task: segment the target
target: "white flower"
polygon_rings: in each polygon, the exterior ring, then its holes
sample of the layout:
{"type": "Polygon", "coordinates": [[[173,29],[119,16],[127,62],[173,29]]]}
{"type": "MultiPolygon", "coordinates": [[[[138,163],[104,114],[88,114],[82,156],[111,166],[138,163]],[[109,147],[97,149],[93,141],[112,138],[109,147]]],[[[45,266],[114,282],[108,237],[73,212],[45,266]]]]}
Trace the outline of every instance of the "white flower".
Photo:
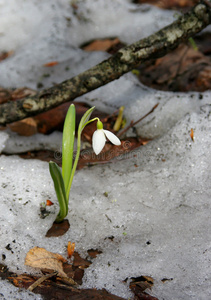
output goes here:
{"type": "Polygon", "coordinates": [[[108,140],[115,145],[121,145],[121,142],[117,136],[111,132],[107,130],[101,129],[97,129],[94,133],[92,139],[92,143],[93,149],[96,155],[98,155],[102,150],[105,145],[106,139],[107,136],[108,140]]]}

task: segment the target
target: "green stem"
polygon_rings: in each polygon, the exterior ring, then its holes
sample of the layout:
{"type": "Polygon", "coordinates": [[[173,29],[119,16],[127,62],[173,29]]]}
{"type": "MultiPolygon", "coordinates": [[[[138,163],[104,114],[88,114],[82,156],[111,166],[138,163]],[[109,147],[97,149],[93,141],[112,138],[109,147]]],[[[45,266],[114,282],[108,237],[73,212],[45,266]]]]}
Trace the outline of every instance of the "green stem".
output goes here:
{"type": "Polygon", "coordinates": [[[78,134],[77,146],[77,150],[75,159],[72,170],[69,182],[67,191],[66,195],[68,196],[67,199],[67,203],[69,203],[69,195],[73,179],[77,166],[80,154],[81,142],[81,136],[82,135],[78,134]]]}
{"type": "Polygon", "coordinates": [[[99,121],[101,120],[97,117],[94,118],[86,122],[83,128],[90,123],[97,120],[98,121],[99,121]]]}
{"type": "MultiPolygon", "coordinates": [[[[81,132],[83,132],[79,129],[78,128],[78,133],[77,146],[77,150],[76,155],[73,166],[71,173],[69,182],[68,187],[66,192],[67,198],[66,197],[67,201],[67,205],[69,202],[69,195],[73,179],[77,166],[80,154],[81,142],[81,132]]],[[[88,124],[96,120],[100,120],[99,119],[97,116],[96,118],[94,118],[88,121],[84,124],[83,128],[88,124]]]]}

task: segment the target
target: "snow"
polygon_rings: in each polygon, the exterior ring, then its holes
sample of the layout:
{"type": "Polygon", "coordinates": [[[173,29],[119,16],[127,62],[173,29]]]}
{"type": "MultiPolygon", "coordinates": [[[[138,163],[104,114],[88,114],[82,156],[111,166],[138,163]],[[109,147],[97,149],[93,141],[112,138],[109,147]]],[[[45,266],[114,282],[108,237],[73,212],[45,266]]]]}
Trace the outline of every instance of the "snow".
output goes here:
{"type": "Polygon", "coordinates": [[[0,51],[15,51],[15,55],[12,56],[6,61],[1,62],[1,85],[7,87],[19,85],[23,86],[27,86],[35,89],[42,84],[42,88],[51,86],[56,82],[60,82],[75,75],[100,62],[109,55],[102,53],[86,53],[77,49],[80,45],[95,38],[101,38],[113,36],[118,36],[123,42],[130,43],[146,36],[168,24],[174,20],[173,16],[174,12],[167,12],[164,16],[162,11],[152,7],[146,6],[143,11],[126,1],[119,0],[117,1],[77,1],[78,9],[75,13],[69,2],[65,0],[61,1],[47,1],[41,2],[37,0],[33,0],[27,3],[23,0],[19,0],[18,6],[15,0],[9,4],[5,1],[1,0],[2,6],[0,18],[1,22],[0,38],[1,37],[0,51]],[[47,68],[42,65],[50,61],[59,61],[59,64],[53,68],[47,68]],[[151,14],[154,14],[154,21],[151,20],[151,14]],[[146,24],[143,31],[142,24],[146,24]],[[14,19],[14,12],[16,16],[14,19]]]}
{"type": "MultiPolygon", "coordinates": [[[[76,173],[71,192],[68,218],[71,225],[69,230],[64,236],[55,238],[46,238],[45,234],[52,224],[58,212],[58,206],[48,168],[48,163],[35,160],[24,160],[15,155],[5,156],[6,153],[17,153],[34,149],[50,149],[56,152],[61,150],[61,133],[55,132],[47,137],[40,134],[30,137],[20,137],[10,131],[0,132],[0,217],[0,251],[2,262],[8,266],[10,270],[20,274],[24,272],[35,274],[40,272],[24,265],[25,256],[28,250],[36,246],[43,247],[49,251],[61,253],[66,258],[66,248],[68,241],[76,242],[76,250],[85,257],[88,249],[94,248],[102,251],[85,272],[83,287],[105,288],[109,291],[126,299],[133,296],[128,289],[129,281],[123,282],[126,278],[137,277],[143,275],[152,276],[155,281],[150,293],[159,299],[172,300],[176,299],[199,300],[211,298],[210,269],[211,249],[210,236],[210,140],[210,106],[211,102],[210,91],[202,93],[177,93],[156,91],[141,85],[132,74],[126,74],[118,80],[81,97],[79,101],[85,101],[107,112],[112,112],[124,104],[127,122],[138,119],[149,111],[156,103],[160,104],[153,113],[137,126],[137,131],[141,136],[154,138],[154,140],[126,155],[118,157],[110,163],[82,169],[76,173]],[[50,198],[56,205],[49,207],[50,215],[44,219],[40,219],[40,205],[50,198]],[[190,139],[190,128],[194,129],[195,142],[190,139]]],[[[17,1],[1,1],[0,32],[0,51],[14,50],[14,54],[0,63],[1,70],[0,79],[1,85],[5,87],[26,87],[37,88],[38,83],[42,83],[43,87],[48,87],[79,73],[109,56],[104,53],[86,53],[79,49],[79,45],[91,39],[102,37],[117,36],[123,41],[129,43],[144,37],[174,20],[174,12],[164,11],[146,5],[138,7],[125,0],[108,1],[77,1],[78,9],[75,13],[68,1],[17,1]],[[60,62],[56,67],[46,69],[43,64],[56,60],[60,62]]],[[[22,290],[17,294],[17,289],[5,281],[0,281],[1,299],[41,299],[40,296],[22,290]]]]}
{"type": "MultiPolygon", "coordinates": [[[[17,135],[15,132],[11,132],[8,128],[7,131],[1,133],[2,135],[2,151],[5,153],[10,154],[28,152],[26,151],[41,150],[47,149],[49,150],[61,152],[62,146],[61,147],[62,141],[62,133],[56,131],[48,135],[39,134],[39,133],[29,137],[21,136],[17,135]],[[3,143],[3,138],[5,139],[4,144],[3,143]]],[[[0,138],[1,140],[1,136],[0,134],[0,138]]]]}

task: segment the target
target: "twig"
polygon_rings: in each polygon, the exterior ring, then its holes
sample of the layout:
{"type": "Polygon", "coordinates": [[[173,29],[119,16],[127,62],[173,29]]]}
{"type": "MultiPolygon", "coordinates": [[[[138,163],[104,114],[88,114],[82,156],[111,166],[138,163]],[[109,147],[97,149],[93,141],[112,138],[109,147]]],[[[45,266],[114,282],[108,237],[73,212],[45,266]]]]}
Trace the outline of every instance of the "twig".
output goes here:
{"type": "Polygon", "coordinates": [[[131,121],[130,125],[129,125],[116,135],[118,136],[119,137],[122,135],[132,127],[133,127],[138,123],[140,122],[155,110],[159,104],[158,102],[148,113],[136,121],[135,122],[131,121]]]}
{"type": "Polygon", "coordinates": [[[27,290],[32,291],[39,285],[44,281],[56,275],[57,275],[58,272],[56,270],[55,272],[48,274],[45,275],[41,277],[37,280],[31,285],[27,288],[29,289],[27,290]]]}

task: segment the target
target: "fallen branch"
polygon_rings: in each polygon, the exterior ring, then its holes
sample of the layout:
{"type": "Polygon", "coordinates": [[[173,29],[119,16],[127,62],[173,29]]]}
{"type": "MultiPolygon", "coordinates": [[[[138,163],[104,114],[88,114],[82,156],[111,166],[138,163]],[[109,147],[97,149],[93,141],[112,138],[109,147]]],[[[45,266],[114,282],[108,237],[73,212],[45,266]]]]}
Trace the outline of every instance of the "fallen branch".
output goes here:
{"type": "Polygon", "coordinates": [[[121,49],[113,56],[90,69],[78,75],[55,86],[37,93],[37,94],[12,102],[5,103],[0,106],[0,125],[4,125],[16,121],[41,113],[68,101],[72,101],[77,97],[89,92],[114,80],[133,69],[137,65],[149,59],[161,57],[175,48],[182,42],[193,36],[211,23],[211,0],[203,0],[198,4],[189,12],[185,14],[169,25],[152,35],[126,47],[121,49]]]}

